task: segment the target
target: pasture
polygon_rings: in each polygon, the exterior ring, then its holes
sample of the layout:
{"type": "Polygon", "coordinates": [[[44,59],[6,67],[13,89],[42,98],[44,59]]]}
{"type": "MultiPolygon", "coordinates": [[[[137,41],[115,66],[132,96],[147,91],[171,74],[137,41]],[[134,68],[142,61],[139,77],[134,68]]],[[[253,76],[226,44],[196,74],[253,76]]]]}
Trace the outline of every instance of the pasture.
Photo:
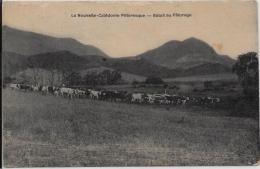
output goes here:
{"type": "Polygon", "coordinates": [[[237,75],[232,73],[222,73],[218,74],[202,75],[189,76],[185,77],[168,78],[164,79],[165,82],[196,82],[213,81],[232,81],[237,82],[238,80],[237,75]]]}
{"type": "Polygon", "coordinates": [[[209,108],[201,107],[197,107],[157,105],[142,105],[100,101],[87,99],[68,99],[60,97],[56,97],[48,95],[44,96],[38,93],[17,91],[5,88],[2,94],[3,129],[4,167],[54,167],[105,166],[167,166],[172,165],[176,166],[181,165],[251,165],[257,162],[258,156],[257,146],[258,132],[258,121],[252,118],[227,116],[226,110],[216,110],[209,108]]]}

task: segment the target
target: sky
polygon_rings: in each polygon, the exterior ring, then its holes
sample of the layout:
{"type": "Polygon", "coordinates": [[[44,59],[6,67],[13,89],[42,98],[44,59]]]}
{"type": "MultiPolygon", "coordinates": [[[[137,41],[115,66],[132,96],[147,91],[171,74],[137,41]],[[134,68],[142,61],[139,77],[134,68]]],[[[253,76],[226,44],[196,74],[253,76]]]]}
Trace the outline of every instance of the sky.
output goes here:
{"type": "Polygon", "coordinates": [[[82,43],[96,46],[107,54],[112,57],[123,57],[136,55],[157,47],[171,40],[184,40],[191,37],[195,37],[204,41],[210,45],[220,54],[225,54],[235,58],[240,54],[252,51],[258,52],[257,12],[257,5],[255,1],[237,1],[229,0],[231,1],[191,2],[193,1],[179,2],[81,2],[4,2],[3,7],[2,24],[15,28],[45,34],[57,37],[70,37],[76,39],[82,43]],[[147,15],[160,14],[171,14],[172,17],[146,17],[142,18],[130,17],[71,17],[75,14],[143,14],[147,15]],[[178,17],[172,16],[173,13],[184,14],[190,14],[190,17],[178,17]]]}

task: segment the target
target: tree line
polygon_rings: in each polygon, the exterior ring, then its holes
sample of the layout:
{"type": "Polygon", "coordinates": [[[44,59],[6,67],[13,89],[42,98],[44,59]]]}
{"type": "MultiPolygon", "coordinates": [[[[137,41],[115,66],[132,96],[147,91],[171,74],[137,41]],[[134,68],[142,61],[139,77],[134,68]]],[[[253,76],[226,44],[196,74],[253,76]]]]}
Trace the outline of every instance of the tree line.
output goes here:
{"type": "Polygon", "coordinates": [[[68,73],[65,77],[63,83],[67,86],[87,85],[95,86],[96,85],[111,85],[120,83],[122,79],[121,72],[120,72],[116,70],[105,70],[99,73],[95,71],[89,72],[82,77],[79,72],[73,71],[68,73]]]}

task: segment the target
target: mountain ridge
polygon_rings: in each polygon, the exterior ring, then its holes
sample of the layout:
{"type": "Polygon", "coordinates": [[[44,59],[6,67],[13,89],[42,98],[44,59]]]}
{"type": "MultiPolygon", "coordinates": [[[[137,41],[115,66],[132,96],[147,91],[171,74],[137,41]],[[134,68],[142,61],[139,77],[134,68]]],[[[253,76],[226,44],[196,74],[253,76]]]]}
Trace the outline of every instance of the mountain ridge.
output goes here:
{"type": "Polygon", "coordinates": [[[86,45],[72,38],[60,38],[42,34],[28,31],[21,30],[4,25],[3,27],[2,25],[2,50],[21,54],[26,56],[48,52],[53,52],[63,50],[67,50],[72,52],[78,55],[99,55],[105,57],[109,57],[109,56],[99,49],[91,45],[86,45]]]}
{"type": "MultiPolygon", "coordinates": [[[[203,61],[204,62],[200,64],[209,63],[219,63],[229,67],[231,67],[234,62],[235,61],[226,55],[220,55],[216,53],[216,52],[210,45],[203,41],[199,39],[192,37],[182,41],[178,41],[174,40],[173,41],[169,41],[158,47],[147,51],[143,53],[136,56],[138,58],[143,58],[149,60],[155,64],[174,69],[179,68],[183,68],[183,69],[192,67],[192,65],[188,66],[182,63],[194,61],[202,62],[203,61]]],[[[193,66],[197,66],[197,64],[196,64],[193,66]]]]}

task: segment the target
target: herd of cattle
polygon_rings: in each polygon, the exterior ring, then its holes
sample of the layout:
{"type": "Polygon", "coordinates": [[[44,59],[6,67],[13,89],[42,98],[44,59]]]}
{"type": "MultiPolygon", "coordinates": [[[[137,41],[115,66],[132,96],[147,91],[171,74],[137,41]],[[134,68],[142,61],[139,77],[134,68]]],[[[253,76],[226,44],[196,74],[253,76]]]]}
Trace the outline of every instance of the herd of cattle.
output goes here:
{"type": "Polygon", "coordinates": [[[221,99],[216,97],[209,96],[205,96],[193,97],[176,95],[162,94],[137,93],[130,93],[125,91],[107,90],[86,89],[80,88],[59,87],[49,86],[37,86],[21,84],[10,84],[9,87],[14,90],[31,91],[39,92],[44,95],[50,94],[51,95],[64,97],[72,99],[73,98],[88,98],[96,100],[112,101],[132,103],[136,103],[157,104],[163,104],[182,105],[189,104],[202,105],[215,104],[220,103],[221,99]]]}

